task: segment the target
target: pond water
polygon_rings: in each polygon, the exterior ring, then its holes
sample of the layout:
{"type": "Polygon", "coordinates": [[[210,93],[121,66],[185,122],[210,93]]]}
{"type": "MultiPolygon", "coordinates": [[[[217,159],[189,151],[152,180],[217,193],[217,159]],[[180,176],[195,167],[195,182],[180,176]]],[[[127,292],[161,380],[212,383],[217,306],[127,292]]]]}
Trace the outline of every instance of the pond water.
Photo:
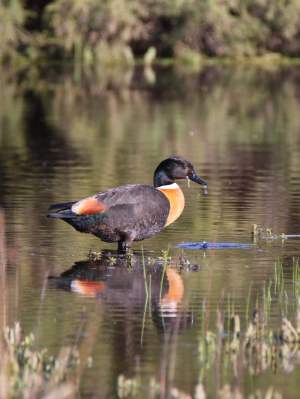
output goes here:
{"type": "Polygon", "coordinates": [[[192,395],[200,385],[208,397],[240,392],[246,398],[260,390],[263,396],[271,386],[284,397],[295,398],[299,396],[299,348],[265,343],[248,359],[243,350],[226,349],[224,341],[230,336],[230,316],[237,314],[241,323],[241,348],[254,308],[271,333],[280,330],[283,317],[287,317],[296,329],[299,310],[299,275],[295,276],[300,252],[299,239],[259,239],[251,248],[193,250],[176,248],[182,242],[220,242],[253,243],[252,231],[255,224],[271,229],[267,235],[300,234],[300,68],[263,69],[250,67],[211,66],[194,75],[181,70],[165,69],[132,72],[94,81],[84,80],[79,85],[69,74],[52,72],[40,78],[21,79],[20,83],[1,74],[0,123],[0,209],[1,263],[6,265],[1,274],[0,317],[2,327],[19,319],[25,333],[34,332],[38,346],[55,353],[64,345],[78,345],[81,358],[80,398],[116,398],[118,375],[140,378],[144,392],[140,397],[147,397],[147,381],[154,377],[160,387],[160,398],[171,398],[171,386],[192,395]],[[76,199],[126,183],[152,183],[153,172],[158,163],[170,154],[178,154],[191,161],[201,177],[208,181],[209,194],[205,197],[198,185],[181,183],[186,199],[186,206],[181,218],[154,238],[135,244],[131,256],[116,255],[115,245],[103,243],[95,237],[79,233],[63,222],[45,218],[50,203],[76,199]],[[268,345],[279,353],[274,362],[256,356],[268,345]],[[97,253],[94,260],[88,259],[91,251],[97,253]]]}

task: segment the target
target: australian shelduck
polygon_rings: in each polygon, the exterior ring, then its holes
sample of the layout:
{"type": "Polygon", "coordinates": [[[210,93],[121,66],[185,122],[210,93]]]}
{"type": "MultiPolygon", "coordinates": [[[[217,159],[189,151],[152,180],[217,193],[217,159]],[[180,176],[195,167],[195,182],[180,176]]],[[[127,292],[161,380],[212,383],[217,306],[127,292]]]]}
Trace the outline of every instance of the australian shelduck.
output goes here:
{"type": "Polygon", "coordinates": [[[189,161],[177,156],[173,156],[162,161],[157,167],[154,173],[154,186],[141,184],[129,184],[110,189],[80,200],[50,205],[48,217],[62,219],[80,232],[91,233],[106,242],[117,242],[119,251],[126,251],[131,245],[133,241],[139,241],[153,236],[172,223],[180,216],[184,208],[185,202],[182,190],[174,180],[181,179],[189,179],[194,182],[203,185],[206,191],[207,183],[197,175],[193,166],[189,161]]]}

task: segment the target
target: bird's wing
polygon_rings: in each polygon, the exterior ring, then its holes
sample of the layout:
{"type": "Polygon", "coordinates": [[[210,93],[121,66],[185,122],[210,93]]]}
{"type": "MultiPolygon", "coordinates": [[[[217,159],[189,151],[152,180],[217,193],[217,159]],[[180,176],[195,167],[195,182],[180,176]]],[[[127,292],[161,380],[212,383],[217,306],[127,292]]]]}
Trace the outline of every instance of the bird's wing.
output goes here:
{"type": "Polygon", "coordinates": [[[140,190],[137,189],[138,185],[126,185],[111,189],[105,192],[101,192],[78,201],[72,205],[71,209],[75,214],[80,215],[90,215],[98,213],[103,212],[117,205],[124,204],[130,204],[136,202],[136,195],[140,190]]]}
{"type": "Polygon", "coordinates": [[[104,212],[116,206],[122,205],[145,204],[149,207],[155,204],[157,206],[166,200],[162,194],[152,186],[137,184],[132,185],[126,185],[111,189],[105,192],[101,192],[78,201],[68,202],[59,204],[55,204],[50,207],[49,210],[59,213],[62,211],[71,211],[74,215],[90,215],[104,212]]]}
{"type": "Polygon", "coordinates": [[[95,196],[91,196],[81,200],[72,205],[71,209],[75,214],[80,215],[89,215],[99,213],[104,211],[108,209],[108,207],[99,199],[95,196]]]}

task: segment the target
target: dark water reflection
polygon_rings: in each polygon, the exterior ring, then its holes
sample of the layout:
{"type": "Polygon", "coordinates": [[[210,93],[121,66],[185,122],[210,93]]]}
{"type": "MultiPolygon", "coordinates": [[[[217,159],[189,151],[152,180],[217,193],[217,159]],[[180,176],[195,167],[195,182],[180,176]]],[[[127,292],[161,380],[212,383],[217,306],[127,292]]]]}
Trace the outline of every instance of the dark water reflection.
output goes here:
{"type": "MultiPolygon", "coordinates": [[[[274,264],[279,260],[283,262],[287,302],[281,303],[275,295],[270,308],[270,325],[277,328],[284,313],[294,322],[298,299],[292,280],[294,259],[299,257],[299,242],[295,240],[268,242],[248,250],[183,251],[174,248],[181,241],[227,241],[250,243],[253,223],[269,227],[276,233],[299,234],[300,168],[300,72],[296,67],[269,71],[247,67],[236,69],[224,66],[207,68],[197,75],[187,75],[182,71],[162,70],[147,80],[142,70],[119,78],[116,84],[111,77],[107,84],[85,82],[80,89],[69,75],[49,75],[46,79],[17,85],[1,75],[0,124],[0,150],[1,260],[7,267],[2,279],[0,316],[2,325],[20,320],[26,332],[35,331],[40,346],[46,346],[55,352],[61,345],[79,342],[82,358],[93,357],[92,367],[84,370],[82,397],[112,397],[118,374],[131,376],[137,373],[144,378],[155,376],[165,384],[165,391],[172,383],[190,394],[201,379],[212,398],[222,384],[234,379],[231,368],[226,377],[218,376],[218,386],[213,382],[218,370],[212,367],[203,372],[198,352],[200,325],[215,331],[217,307],[227,313],[229,303],[241,317],[242,329],[246,326],[248,297],[252,308],[262,299],[264,290],[274,278],[274,264]],[[89,252],[112,248],[91,236],[79,234],[63,223],[44,218],[49,203],[75,199],[125,183],[151,183],[153,171],[160,160],[172,153],[180,154],[193,162],[200,175],[209,182],[209,195],[205,198],[196,185],[183,186],[186,198],[186,208],[181,218],[161,234],[143,243],[144,254],[136,251],[130,259],[103,252],[99,261],[83,261],[89,252]],[[162,250],[169,249],[171,267],[164,274],[162,250]],[[143,261],[147,271],[145,279],[143,261]]],[[[275,377],[270,369],[256,376],[243,369],[236,384],[246,393],[273,385],[287,397],[298,397],[297,366],[294,372],[288,374],[280,368],[275,377]]],[[[141,243],[134,247],[140,252],[141,243]]]]}
{"type": "Polygon", "coordinates": [[[128,255],[122,255],[108,251],[102,251],[99,260],[88,260],[76,262],[71,268],[65,271],[58,277],[50,276],[50,284],[58,288],[75,293],[88,298],[96,298],[108,307],[108,312],[112,318],[121,310],[127,312],[127,318],[134,319],[139,322],[144,314],[149,312],[158,329],[164,331],[172,329],[173,323],[179,328],[184,325],[183,320],[192,325],[193,319],[192,315],[184,317],[182,303],[184,295],[184,284],[180,274],[175,268],[166,268],[167,260],[147,255],[143,253],[132,253],[128,255]]]}

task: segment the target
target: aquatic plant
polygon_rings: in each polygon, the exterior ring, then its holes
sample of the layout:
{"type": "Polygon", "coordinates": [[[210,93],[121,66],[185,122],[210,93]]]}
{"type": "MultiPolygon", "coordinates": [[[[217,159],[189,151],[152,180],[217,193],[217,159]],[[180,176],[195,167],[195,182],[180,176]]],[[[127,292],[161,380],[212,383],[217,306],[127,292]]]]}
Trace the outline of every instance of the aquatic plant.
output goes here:
{"type": "MultiPolygon", "coordinates": [[[[254,377],[260,375],[269,369],[275,373],[279,368],[287,373],[299,366],[300,342],[300,315],[299,300],[295,313],[294,322],[286,317],[291,309],[290,303],[297,301],[297,290],[289,290],[291,297],[287,297],[286,284],[298,284],[299,271],[298,262],[295,258],[293,262],[293,281],[288,280],[284,272],[284,265],[280,260],[275,263],[273,278],[266,282],[262,288],[261,292],[257,292],[254,308],[249,316],[253,294],[253,289],[249,287],[249,294],[246,300],[248,316],[243,318],[237,313],[232,297],[228,295],[221,307],[216,310],[216,319],[215,326],[210,328],[207,325],[207,318],[208,310],[204,299],[200,311],[198,329],[198,370],[199,378],[192,395],[177,388],[175,378],[167,374],[170,372],[162,368],[159,378],[152,378],[146,380],[138,374],[127,379],[124,375],[119,375],[117,391],[119,399],[144,397],[153,399],[163,397],[187,399],[200,399],[211,396],[210,387],[205,385],[210,378],[212,369],[216,368],[224,380],[220,388],[216,389],[215,395],[219,398],[273,398],[279,399],[283,397],[272,385],[264,391],[255,388],[249,392],[244,392],[240,387],[228,382],[230,374],[237,377],[241,371],[241,367],[254,377]],[[276,327],[270,324],[270,318],[271,308],[276,301],[283,315],[280,324],[276,327]]],[[[164,351],[165,352],[162,362],[166,362],[171,370],[175,369],[176,349],[176,341],[178,332],[176,328],[172,333],[166,331],[164,351]]]]}
{"type": "Polygon", "coordinates": [[[282,240],[283,243],[285,241],[283,240],[291,239],[300,238],[300,234],[289,234],[283,233],[277,234],[273,233],[272,229],[268,227],[259,226],[258,224],[253,224],[252,235],[254,243],[261,241],[271,242],[278,239],[282,240]]]}
{"type": "Polygon", "coordinates": [[[61,350],[57,357],[48,355],[46,349],[39,350],[35,348],[35,339],[32,333],[23,337],[20,324],[16,323],[13,327],[6,327],[3,332],[0,341],[1,354],[0,361],[0,398],[5,399],[15,398],[22,399],[32,399],[44,397],[53,398],[63,397],[74,398],[77,390],[76,375],[76,370],[79,364],[79,356],[78,351],[74,348],[68,347],[61,350]]]}

